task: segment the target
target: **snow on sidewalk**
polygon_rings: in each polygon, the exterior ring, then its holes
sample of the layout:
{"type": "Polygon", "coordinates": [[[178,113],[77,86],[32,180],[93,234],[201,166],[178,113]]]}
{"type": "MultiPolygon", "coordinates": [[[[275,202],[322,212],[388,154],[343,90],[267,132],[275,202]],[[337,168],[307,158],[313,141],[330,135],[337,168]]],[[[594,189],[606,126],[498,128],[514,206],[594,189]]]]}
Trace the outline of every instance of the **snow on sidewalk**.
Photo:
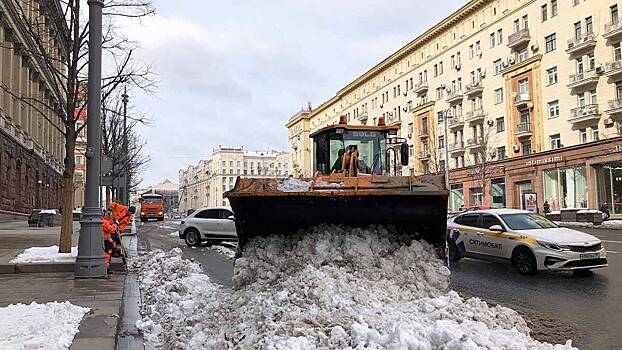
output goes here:
{"type": "Polygon", "coordinates": [[[564,227],[577,227],[581,228],[608,229],[622,229],[622,220],[608,220],[603,222],[599,225],[594,225],[593,223],[583,222],[569,222],[553,221],[558,225],[564,227]]]}
{"type": "Polygon", "coordinates": [[[138,271],[143,298],[142,313],[144,318],[136,324],[145,334],[147,342],[155,348],[222,349],[351,349],[574,349],[571,344],[557,345],[539,342],[531,338],[526,323],[516,311],[500,306],[490,306],[477,298],[464,299],[454,291],[447,292],[449,284],[449,271],[437,257],[433,247],[424,242],[414,241],[410,243],[403,237],[396,237],[382,228],[363,230],[321,225],[307,233],[288,236],[257,237],[247,244],[243,257],[236,260],[233,277],[235,289],[231,291],[211,282],[198,264],[182,259],[180,250],[150,252],[132,261],[138,271]]]}
{"type": "Polygon", "coordinates": [[[42,304],[34,302],[28,305],[24,304],[14,304],[0,308],[0,349],[35,349],[58,350],[68,349],[72,343],[74,337],[78,330],[80,322],[89,309],[74,305],[67,301],[42,304]]]}
{"type": "Polygon", "coordinates": [[[43,247],[32,247],[26,249],[16,257],[9,262],[12,263],[33,263],[56,262],[74,262],[78,253],[77,247],[71,247],[71,253],[58,253],[59,246],[53,245],[55,246],[43,247]]]}

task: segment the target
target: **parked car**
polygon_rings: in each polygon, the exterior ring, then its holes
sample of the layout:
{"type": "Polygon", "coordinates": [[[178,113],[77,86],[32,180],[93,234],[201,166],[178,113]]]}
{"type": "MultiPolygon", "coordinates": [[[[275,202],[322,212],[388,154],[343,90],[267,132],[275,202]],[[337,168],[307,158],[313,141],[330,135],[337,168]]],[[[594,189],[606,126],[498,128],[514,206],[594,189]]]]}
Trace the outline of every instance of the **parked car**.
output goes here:
{"type": "Polygon", "coordinates": [[[206,208],[195,209],[192,213],[182,220],[180,224],[179,235],[185,242],[189,246],[199,246],[203,242],[208,242],[209,245],[227,241],[233,242],[237,241],[237,236],[233,212],[231,207],[225,206],[220,207],[206,208]]]}
{"type": "Polygon", "coordinates": [[[449,259],[455,262],[464,257],[503,259],[510,262],[521,274],[530,275],[535,274],[539,270],[566,270],[576,272],[583,272],[608,266],[605,249],[599,239],[586,233],[558,226],[541,215],[526,210],[506,209],[491,209],[466,212],[448,220],[447,225],[449,259]]]}

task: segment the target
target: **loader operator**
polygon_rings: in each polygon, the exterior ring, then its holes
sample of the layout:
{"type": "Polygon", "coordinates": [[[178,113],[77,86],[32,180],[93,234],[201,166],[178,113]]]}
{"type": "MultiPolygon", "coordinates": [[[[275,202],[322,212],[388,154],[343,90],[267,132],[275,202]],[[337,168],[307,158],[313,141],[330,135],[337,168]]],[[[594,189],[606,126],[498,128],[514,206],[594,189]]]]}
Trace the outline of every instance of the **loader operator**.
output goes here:
{"type": "Polygon", "coordinates": [[[370,169],[367,165],[364,160],[359,157],[359,153],[358,149],[356,145],[349,145],[344,149],[340,149],[338,153],[339,157],[338,158],[333,166],[332,170],[338,172],[345,171],[348,176],[356,176],[357,172],[358,173],[370,174],[370,169]],[[356,158],[356,163],[351,167],[350,161],[356,158]]]}

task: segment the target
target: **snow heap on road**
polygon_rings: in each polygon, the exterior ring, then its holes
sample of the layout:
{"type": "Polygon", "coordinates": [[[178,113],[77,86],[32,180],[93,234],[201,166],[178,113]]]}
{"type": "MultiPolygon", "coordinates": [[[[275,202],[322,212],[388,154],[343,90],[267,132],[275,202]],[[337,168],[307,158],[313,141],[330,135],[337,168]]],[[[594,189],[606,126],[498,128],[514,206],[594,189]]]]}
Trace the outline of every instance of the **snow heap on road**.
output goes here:
{"type": "Polygon", "coordinates": [[[432,246],[424,242],[413,241],[409,245],[405,237],[396,237],[383,228],[353,229],[331,226],[320,226],[304,234],[255,238],[245,246],[244,257],[236,260],[233,280],[236,289],[231,291],[210,282],[197,264],[182,260],[180,249],[143,256],[135,262],[140,271],[141,289],[144,295],[143,314],[145,318],[137,326],[146,332],[146,338],[151,345],[162,348],[217,349],[442,349],[573,349],[569,341],[565,346],[541,343],[531,338],[525,321],[513,310],[499,306],[491,307],[477,298],[465,300],[453,291],[447,292],[449,284],[449,271],[437,257],[432,246]]]}
{"type": "Polygon", "coordinates": [[[311,181],[306,181],[291,177],[280,182],[277,186],[277,190],[281,192],[305,192],[309,190],[311,185],[311,181]]]}
{"type": "Polygon", "coordinates": [[[9,262],[12,263],[35,263],[58,262],[74,262],[78,253],[77,247],[71,247],[71,253],[58,253],[59,247],[55,245],[54,246],[44,247],[32,247],[26,249],[16,257],[9,262]]]}
{"type": "Polygon", "coordinates": [[[63,350],[69,348],[78,329],[80,322],[89,309],[74,305],[67,301],[61,303],[55,302],[40,304],[34,302],[28,305],[22,304],[12,304],[0,309],[0,349],[34,349],[63,350]]]}

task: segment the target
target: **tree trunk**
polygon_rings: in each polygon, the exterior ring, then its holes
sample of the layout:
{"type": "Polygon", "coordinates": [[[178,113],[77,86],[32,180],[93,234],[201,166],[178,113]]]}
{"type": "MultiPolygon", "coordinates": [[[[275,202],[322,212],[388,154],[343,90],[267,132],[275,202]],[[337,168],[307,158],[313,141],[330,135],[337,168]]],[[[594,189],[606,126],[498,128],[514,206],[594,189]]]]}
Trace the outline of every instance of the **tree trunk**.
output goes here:
{"type": "Polygon", "coordinates": [[[75,124],[72,123],[72,128],[66,126],[65,149],[64,169],[63,174],[63,187],[62,192],[63,198],[62,209],[61,231],[59,241],[59,253],[70,253],[71,249],[73,232],[73,195],[74,197],[73,181],[75,169],[75,161],[74,157],[75,147],[75,124]]]}

